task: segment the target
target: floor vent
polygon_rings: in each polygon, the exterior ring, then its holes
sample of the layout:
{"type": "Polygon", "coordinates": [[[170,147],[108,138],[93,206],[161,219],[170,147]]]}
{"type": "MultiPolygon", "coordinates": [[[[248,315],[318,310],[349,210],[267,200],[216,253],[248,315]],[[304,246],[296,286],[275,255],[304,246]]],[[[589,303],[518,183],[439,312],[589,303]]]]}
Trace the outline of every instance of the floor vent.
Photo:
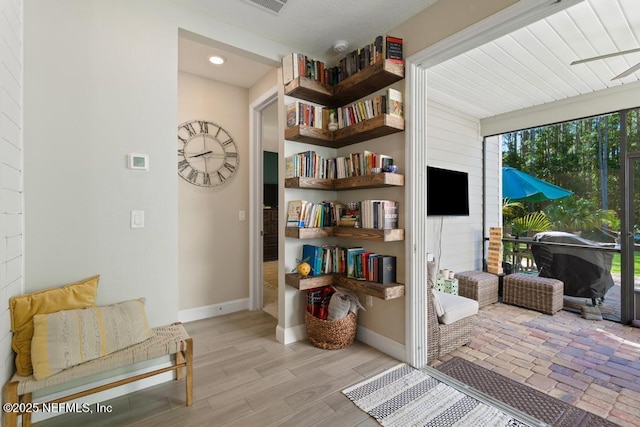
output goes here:
{"type": "Polygon", "coordinates": [[[288,0],[244,0],[248,3],[258,7],[270,13],[277,15],[286,4],[288,0]]]}

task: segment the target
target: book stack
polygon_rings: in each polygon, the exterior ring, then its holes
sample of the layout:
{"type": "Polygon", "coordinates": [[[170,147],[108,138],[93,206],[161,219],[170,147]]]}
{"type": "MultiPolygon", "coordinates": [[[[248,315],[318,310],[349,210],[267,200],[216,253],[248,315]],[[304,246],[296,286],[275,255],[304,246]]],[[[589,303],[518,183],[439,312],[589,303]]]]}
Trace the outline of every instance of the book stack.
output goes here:
{"type": "Polygon", "coordinates": [[[490,230],[488,254],[487,271],[494,274],[503,274],[502,263],[503,257],[502,234],[502,227],[491,227],[490,230]]]}
{"type": "Polygon", "coordinates": [[[305,77],[327,85],[336,85],[345,79],[383,60],[388,59],[399,64],[403,64],[403,39],[397,37],[379,35],[375,40],[363,47],[352,51],[339,61],[338,65],[328,68],[323,61],[317,60],[300,53],[292,53],[282,58],[282,65],[283,81],[285,85],[299,77],[305,77]]]}
{"type": "Polygon", "coordinates": [[[388,87],[384,95],[377,95],[367,100],[359,101],[348,106],[341,107],[337,109],[337,117],[338,127],[341,129],[384,114],[391,114],[399,117],[403,117],[403,96],[402,92],[388,87]]]}
{"type": "Polygon", "coordinates": [[[357,223],[359,228],[359,226],[361,203],[359,202],[351,202],[344,204],[340,205],[338,226],[343,227],[355,227],[357,223]]]}

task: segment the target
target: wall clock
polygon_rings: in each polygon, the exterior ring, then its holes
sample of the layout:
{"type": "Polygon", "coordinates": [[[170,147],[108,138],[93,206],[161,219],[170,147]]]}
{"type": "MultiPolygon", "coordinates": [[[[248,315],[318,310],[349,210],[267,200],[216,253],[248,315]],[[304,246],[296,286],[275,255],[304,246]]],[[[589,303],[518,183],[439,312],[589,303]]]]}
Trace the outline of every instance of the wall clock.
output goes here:
{"type": "Polygon", "coordinates": [[[178,174],[184,179],[192,184],[205,187],[213,187],[223,184],[236,173],[239,163],[237,147],[232,137],[224,128],[210,121],[198,120],[191,120],[178,126],[178,174]]]}

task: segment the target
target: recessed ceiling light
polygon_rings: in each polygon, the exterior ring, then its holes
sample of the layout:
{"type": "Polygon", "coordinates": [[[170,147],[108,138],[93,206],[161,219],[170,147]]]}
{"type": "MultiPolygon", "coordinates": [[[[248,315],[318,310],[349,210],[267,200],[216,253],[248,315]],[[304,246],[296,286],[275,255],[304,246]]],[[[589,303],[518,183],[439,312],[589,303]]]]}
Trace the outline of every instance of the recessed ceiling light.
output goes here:
{"type": "Polygon", "coordinates": [[[223,57],[219,56],[211,56],[209,59],[209,60],[212,64],[219,65],[223,64],[225,61],[225,59],[223,57]]]}

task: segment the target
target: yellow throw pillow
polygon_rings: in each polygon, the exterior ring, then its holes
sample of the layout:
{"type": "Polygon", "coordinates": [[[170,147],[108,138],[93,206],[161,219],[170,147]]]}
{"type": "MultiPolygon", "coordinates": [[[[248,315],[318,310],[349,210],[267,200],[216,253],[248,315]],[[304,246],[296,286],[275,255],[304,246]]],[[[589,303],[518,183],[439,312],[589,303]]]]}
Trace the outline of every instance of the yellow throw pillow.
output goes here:
{"type": "Polygon", "coordinates": [[[31,350],[33,366],[33,374],[36,380],[41,380],[75,365],[105,356],[111,353],[141,342],[151,337],[151,332],[146,317],[143,298],[111,305],[72,310],[66,310],[50,314],[34,315],[34,331],[31,350]]]}
{"type": "Polygon", "coordinates": [[[18,375],[27,376],[32,373],[31,350],[31,342],[33,335],[33,316],[37,314],[46,314],[69,309],[83,308],[95,305],[99,279],[99,275],[91,277],[59,288],[50,289],[10,298],[9,303],[11,322],[11,329],[13,333],[12,342],[12,347],[16,354],[16,369],[18,375]]]}

